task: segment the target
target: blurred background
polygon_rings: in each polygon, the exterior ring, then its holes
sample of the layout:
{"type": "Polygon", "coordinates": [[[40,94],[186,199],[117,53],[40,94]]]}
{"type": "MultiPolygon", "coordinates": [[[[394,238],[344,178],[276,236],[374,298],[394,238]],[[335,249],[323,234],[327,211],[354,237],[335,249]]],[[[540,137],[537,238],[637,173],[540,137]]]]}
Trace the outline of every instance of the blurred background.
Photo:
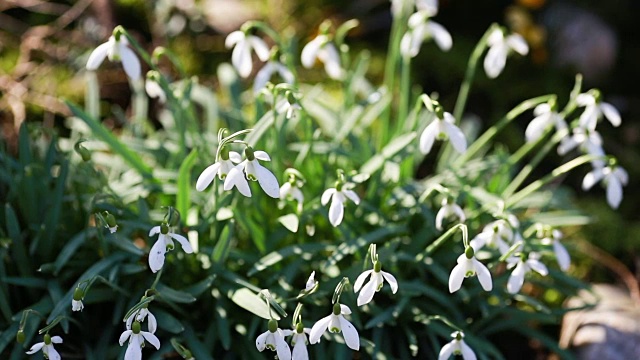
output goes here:
{"type": "MultiPolygon", "coordinates": [[[[413,82],[429,92],[437,92],[445,108],[453,108],[469,54],[490,23],[497,22],[524,36],[531,49],[529,56],[511,58],[503,74],[491,81],[479,70],[471,91],[467,111],[487,126],[524,99],[549,93],[557,93],[562,107],[567,100],[576,72],[584,75],[583,89],[599,88],[605,100],[619,109],[623,120],[621,127],[601,126],[605,150],[616,157],[631,177],[619,210],[611,210],[605,202],[603,189],[597,186],[587,193],[580,188],[582,177],[590,170],[586,167],[565,180],[572,190],[570,195],[593,221],[578,232],[565,231],[570,238],[568,245],[577,257],[573,274],[589,282],[619,284],[624,288],[637,287],[640,267],[640,190],[640,88],[640,29],[638,22],[640,2],[632,0],[599,1],[595,0],[515,0],[509,1],[441,0],[439,13],[435,20],[446,27],[453,36],[453,49],[444,54],[432,43],[427,43],[413,63],[413,82]]],[[[389,0],[244,0],[81,0],[77,1],[3,0],[0,4],[0,122],[3,146],[12,154],[17,150],[17,131],[23,122],[37,122],[63,136],[67,131],[64,120],[70,113],[61,99],[83,103],[85,87],[84,68],[90,51],[106,40],[116,25],[122,24],[149,50],[162,44],[178,53],[188,73],[197,76],[202,84],[216,88],[216,69],[221,62],[229,61],[230,53],[224,46],[225,36],[249,19],[263,19],[280,32],[298,34],[301,44],[311,39],[324,18],[329,18],[338,23],[354,18],[362,24],[347,39],[353,52],[369,49],[372,59],[369,76],[374,84],[382,81],[386,51],[391,24],[389,0]]],[[[105,124],[117,128],[122,114],[130,110],[130,87],[120,66],[105,63],[98,73],[105,124]]],[[[507,148],[521,145],[528,117],[509,129],[500,140],[507,148]]],[[[545,174],[566,160],[559,157],[537,169],[545,174]]],[[[152,105],[149,116],[155,113],[152,105]]]]}

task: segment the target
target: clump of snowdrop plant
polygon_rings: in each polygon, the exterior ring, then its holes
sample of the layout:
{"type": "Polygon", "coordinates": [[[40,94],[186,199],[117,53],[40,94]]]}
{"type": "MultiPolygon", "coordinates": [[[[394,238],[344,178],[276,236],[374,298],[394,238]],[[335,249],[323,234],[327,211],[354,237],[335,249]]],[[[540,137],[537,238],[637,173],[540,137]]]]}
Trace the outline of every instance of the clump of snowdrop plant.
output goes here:
{"type": "MultiPolygon", "coordinates": [[[[267,348],[281,359],[312,359],[340,357],[435,358],[501,358],[499,348],[490,341],[511,330],[532,338],[547,339],[534,312],[545,299],[571,295],[578,289],[560,277],[571,276],[569,236],[562,238],[563,228],[577,224],[560,210],[572,209],[570,201],[555,201],[555,192],[566,173],[583,170],[585,191],[602,182],[611,207],[621,206],[628,176],[594,128],[603,117],[616,127],[623,119],[596,89],[584,92],[580,75],[570,94],[544,94],[524,101],[500,117],[482,119],[480,134],[466,132],[467,99],[482,61],[490,81],[502,72],[511,53],[528,54],[525,39],[498,25],[491,25],[470,55],[459,94],[441,94],[427,82],[423,94],[415,94],[410,75],[424,40],[432,38],[443,51],[451,48],[457,34],[432,21],[438,10],[437,0],[392,1],[394,19],[384,80],[377,83],[368,71],[369,55],[351,50],[349,33],[359,22],[322,23],[317,34],[296,34],[260,21],[249,22],[225,38],[231,64],[220,64],[216,78],[201,81],[183,68],[180,55],[166,48],[151,55],[120,26],[106,42],[90,52],[87,70],[95,71],[105,58],[121,62],[132,83],[140,77],[140,60],[150,69],[145,87],[135,86],[132,113],[120,111],[123,130],[113,133],[100,122],[99,87],[93,82],[87,92],[87,112],[71,102],[70,139],[52,145],[43,164],[21,168],[25,155],[0,180],[10,189],[30,188],[33,195],[9,199],[4,208],[11,253],[4,292],[12,298],[0,307],[17,339],[14,354],[23,353],[38,331],[45,341],[30,346],[29,354],[41,350],[51,359],[73,352],[75,358],[90,358],[89,349],[100,349],[124,359],[175,356],[208,360],[230,353],[241,359],[252,359],[267,348]],[[495,135],[515,122],[525,127],[520,148],[512,153],[496,143],[495,135]],[[534,170],[555,149],[563,156],[556,168],[536,179],[534,170]],[[150,126],[145,92],[159,98],[158,127],[150,126]],[[87,139],[84,155],[66,157],[64,151],[87,139]],[[104,329],[120,316],[126,330],[104,329]],[[523,288],[531,270],[545,276],[523,288]],[[325,72],[313,72],[315,83],[309,84],[311,69],[320,61],[325,72]],[[453,339],[440,349],[432,347],[452,332],[453,339]],[[55,327],[65,332],[65,340],[47,334],[55,327]],[[176,240],[182,249],[165,261],[176,240]],[[358,264],[370,256],[371,265],[362,270],[358,264]],[[8,316],[22,311],[20,322],[8,316]],[[289,317],[291,326],[279,328],[289,317]],[[47,324],[37,330],[36,320],[47,324]],[[55,204],[33,200],[48,198],[55,204]]],[[[21,153],[31,151],[28,131],[21,131],[21,153]]],[[[542,341],[562,357],[564,350],[542,341]]],[[[436,50],[445,62],[449,54],[436,50]]],[[[8,345],[0,341],[2,354],[8,345]]]]}

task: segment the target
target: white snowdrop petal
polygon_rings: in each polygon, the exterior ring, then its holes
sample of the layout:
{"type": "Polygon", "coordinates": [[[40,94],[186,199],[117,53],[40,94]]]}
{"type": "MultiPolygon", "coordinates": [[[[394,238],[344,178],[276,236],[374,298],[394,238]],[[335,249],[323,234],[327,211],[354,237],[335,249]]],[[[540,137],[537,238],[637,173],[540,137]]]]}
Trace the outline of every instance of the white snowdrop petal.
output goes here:
{"type": "Polygon", "coordinates": [[[170,237],[176,240],[180,243],[182,248],[185,253],[189,253],[187,254],[193,253],[193,249],[188,239],[185,237],[181,235],[173,233],[170,233],[170,237]]]}
{"type": "Polygon", "coordinates": [[[259,184],[264,191],[269,196],[273,198],[280,198],[280,186],[274,174],[269,170],[262,166],[256,161],[254,164],[257,178],[259,184]]]}
{"type": "Polygon", "coordinates": [[[550,114],[546,113],[538,116],[531,121],[527,127],[525,131],[525,137],[528,143],[536,140],[540,138],[546,128],[550,123],[550,114]]]}
{"type": "Polygon", "coordinates": [[[54,336],[52,337],[51,338],[51,342],[53,343],[60,344],[58,343],[63,343],[63,339],[59,336],[54,336]]]}
{"type": "Polygon", "coordinates": [[[358,276],[353,286],[354,292],[358,292],[364,283],[366,279],[373,271],[374,270],[366,270],[358,276]]]}
{"type": "Polygon", "coordinates": [[[458,127],[447,122],[445,122],[444,125],[450,141],[456,151],[462,153],[466,151],[467,144],[466,139],[463,132],[458,127]]]}
{"type": "Polygon", "coordinates": [[[489,78],[495,78],[502,72],[504,68],[506,63],[507,51],[507,47],[501,43],[490,48],[485,57],[483,65],[486,73],[489,78]]]}
{"type": "Polygon", "coordinates": [[[321,204],[324,206],[328,203],[334,193],[336,193],[337,190],[334,188],[330,188],[326,190],[325,190],[322,195],[321,198],[321,204]]]}
{"type": "Polygon", "coordinates": [[[142,354],[140,341],[138,337],[139,336],[133,336],[128,345],[127,350],[126,350],[124,359],[127,360],[141,360],[142,358],[142,354]]]}
{"type": "Polygon", "coordinates": [[[302,65],[306,68],[311,68],[314,64],[316,60],[318,52],[322,43],[323,39],[319,37],[317,37],[308,43],[303,49],[301,55],[301,61],[302,65]]]}
{"type": "Polygon", "coordinates": [[[597,107],[594,105],[590,106],[587,106],[581,115],[579,119],[579,126],[584,129],[594,130],[596,127],[599,114],[597,107]]]}
{"type": "Polygon", "coordinates": [[[613,171],[613,176],[614,176],[619,180],[622,185],[626,185],[628,182],[628,175],[627,171],[623,168],[617,165],[613,171]]]}
{"type": "Polygon", "coordinates": [[[504,35],[501,29],[494,29],[487,39],[487,44],[492,47],[503,42],[504,40],[504,35]]]}
{"type": "Polygon", "coordinates": [[[331,320],[332,314],[317,321],[313,326],[310,331],[309,336],[309,343],[312,344],[318,343],[322,335],[327,329],[331,320]]]}
{"type": "Polygon", "coordinates": [[[466,270],[464,264],[458,263],[453,269],[450,275],[449,280],[449,290],[451,294],[459,290],[461,286],[465,276],[466,270]]]}
{"type": "Polygon", "coordinates": [[[519,262],[514,269],[509,277],[507,285],[507,289],[509,293],[514,294],[519,292],[524,282],[525,270],[524,264],[521,262],[519,262]]]}
{"type": "Polygon", "coordinates": [[[288,345],[281,334],[280,336],[275,336],[275,342],[276,350],[278,357],[278,359],[285,360],[291,360],[292,356],[291,351],[288,345]]]}
{"type": "Polygon", "coordinates": [[[164,263],[166,250],[166,244],[162,238],[158,239],[150,250],[148,262],[151,270],[154,273],[161,269],[164,263]]]}
{"type": "Polygon", "coordinates": [[[452,46],[452,38],[449,32],[440,24],[436,22],[430,21],[426,25],[434,40],[438,46],[441,50],[446,51],[450,50],[452,46]]]}
{"type": "Polygon", "coordinates": [[[456,204],[454,204],[452,205],[454,213],[458,216],[460,222],[463,223],[466,221],[466,217],[464,212],[462,208],[458,205],[456,204]]]}
{"type": "Polygon", "coordinates": [[[377,288],[377,285],[373,278],[372,278],[361,290],[357,299],[357,305],[360,306],[364,305],[368,303],[372,300],[377,288]]]}
{"type": "Polygon", "coordinates": [[[243,42],[237,44],[232,53],[232,63],[238,72],[241,77],[245,78],[249,76],[252,70],[252,61],[250,51],[248,44],[243,42]]]}
{"type": "Polygon", "coordinates": [[[486,291],[492,291],[492,280],[490,272],[486,266],[476,259],[472,258],[477,277],[482,287],[486,291]]]}
{"type": "Polygon", "coordinates": [[[270,56],[270,51],[265,41],[258,37],[254,35],[248,37],[248,40],[256,54],[259,59],[264,62],[268,60],[270,56]]]}
{"type": "Polygon", "coordinates": [[[245,34],[241,31],[234,31],[227,36],[225,40],[225,46],[226,48],[230,48],[232,47],[239,42],[243,41],[245,38],[245,34]]]}
{"type": "Polygon", "coordinates": [[[25,353],[27,354],[33,354],[36,352],[41,350],[45,344],[43,343],[45,342],[41,342],[34,344],[30,349],[30,350],[25,353]]]}
{"type": "Polygon", "coordinates": [[[304,336],[301,336],[301,339],[297,340],[296,341],[294,347],[293,345],[292,358],[294,360],[308,360],[309,358],[307,347],[304,340],[304,336]]]}
{"type": "Polygon", "coordinates": [[[421,153],[425,155],[429,153],[435,141],[437,133],[437,121],[439,120],[435,120],[427,126],[422,133],[420,137],[419,144],[419,149],[421,153]]]}
{"type": "Polygon", "coordinates": [[[360,199],[358,195],[353,191],[352,190],[344,189],[342,192],[343,194],[357,205],[359,205],[360,201],[360,199]]]}
{"type": "Polygon", "coordinates": [[[391,274],[387,272],[381,271],[381,273],[384,278],[389,284],[392,290],[393,295],[394,294],[397,292],[398,288],[398,283],[395,277],[391,274]]]}
{"type": "Polygon", "coordinates": [[[285,66],[279,63],[276,63],[275,65],[278,72],[278,73],[285,83],[292,84],[295,82],[295,78],[292,72],[285,66]]]}
{"type": "Polygon", "coordinates": [[[590,172],[586,174],[583,180],[582,185],[583,190],[588,190],[592,188],[595,184],[603,179],[604,175],[603,169],[601,168],[595,168],[590,172]]]}
{"type": "Polygon", "coordinates": [[[47,355],[49,360],[61,360],[61,356],[53,346],[54,345],[45,345],[47,355]]]}
{"type": "Polygon", "coordinates": [[[445,344],[440,351],[438,358],[438,360],[448,360],[451,356],[453,353],[455,347],[453,343],[454,342],[450,342],[446,344],[445,344]]]}
{"type": "Polygon", "coordinates": [[[215,177],[222,163],[216,162],[205,169],[200,175],[197,180],[196,185],[196,190],[201,191],[205,190],[211,183],[215,177]]]}
{"type": "Polygon", "coordinates": [[[341,314],[346,315],[348,315],[352,313],[350,309],[347,305],[340,304],[341,312],[341,314]]]}
{"type": "Polygon", "coordinates": [[[129,78],[133,81],[139,81],[141,74],[141,65],[139,60],[133,50],[126,46],[121,45],[121,61],[124,69],[129,78]]]}
{"type": "Polygon", "coordinates": [[[272,76],[275,70],[273,64],[269,62],[259,70],[255,77],[254,82],[253,90],[255,94],[259,93],[266,85],[272,76]]]}
{"type": "Polygon", "coordinates": [[[145,340],[155,347],[157,349],[161,348],[160,347],[160,342],[158,338],[153,334],[149,332],[143,331],[139,332],[141,333],[145,340]]]}
{"type": "Polygon", "coordinates": [[[436,215],[435,222],[435,226],[437,230],[443,230],[442,224],[444,219],[447,214],[447,210],[444,206],[440,208],[436,215]]]}
{"type": "Polygon", "coordinates": [[[623,195],[623,191],[622,186],[618,178],[614,176],[609,176],[607,180],[608,181],[606,191],[607,200],[609,204],[613,209],[617,209],[622,201],[623,195]]]}
{"type": "Polygon", "coordinates": [[[290,193],[292,189],[292,186],[290,182],[286,182],[280,187],[279,194],[280,198],[285,200],[290,193]]]}
{"type": "MultiPolygon", "coordinates": [[[[132,330],[125,330],[120,336],[119,340],[119,344],[122,346],[127,339],[131,336],[132,332],[132,330]]],[[[44,344],[43,342],[42,344],[44,344]]],[[[36,345],[38,345],[37,343],[36,345]]]]}
{"type": "Polygon", "coordinates": [[[225,180],[223,187],[225,191],[231,190],[233,187],[237,187],[241,194],[247,197],[251,197],[251,192],[247,181],[243,172],[244,162],[233,167],[229,172],[225,180]]]}
{"type": "Polygon", "coordinates": [[[354,350],[359,350],[360,344],[359,336],[357,331],[353,325],[342,316],[339,316],[339,319],[343,336],[346,343],[348,347],[354,350]]]}
{"type": "Polygon", "coordinates": [[[539,274],[543,276],[545,276],[548,274],[548,270],[546,266],[541,262],[539,260],[533,259],[528,259],[526,263],[529,267],[530,268],[539,274]]]}
{"type": "Polygon", "coordinates": [[[234,151],[230,151],[229,154],[229,160],[237,164],[242,162],[242,157],[239,153],[234,151]]]}
{"type": "Polygon", "coordinates": [[[271,161],[271,159],[269,155],[264,151],[260,150],[257,150],[253,152],[256,159],[264,161],[271,161]]]}
{"type": "Polygon", "coordinates": [[[580,106],[586,106],[595,104],[595,99],[592,94],[585,93],[581,93],[583,94],[579,94],[576,98],[576,103],[580,106]]]}
{"type": "Polygon", "coordinates": [[[269,332],[270,331],[266,331],[258,336],[256,339],[256,347],[261,353],[266,347],[266,339],[269,332]]]}
{"type": "Polygon", "coordinates": [[[465,340],[460,340],[460,344],[462,356],[463,356],[463,360],[475,360],[477,359],[475,354],[471,348],[463,341],[465,340]]]}
{"type": "Polygon", "coordinates": [[[148,316],[147,318],[148,324],[148,328],[149,332],[153,334],[154,333],[157,331],[157,320],[155,316],[150,312],[148,312],[148,316]]]}
{"type": "Polygon", "coordinates": [[[600,108],[605,117],[608,119],[613,126],[618,127],[621,123],[621,118],[620,114],[616,108],[610,104],[605,102],[601,102],[600,104],[600,108]]]}
{"type": "Polygon", "coordinates": [[[527,55],[529,50],[528,44],[522,36],[514,33],[508,36],[505,41],[510,48],[521,55],[527,55]]]}
{"type": "Polygon", "coordinates": [[[330,206],[328,215],[330,223],[336,228],[341,222],[343,218],[344,214],[344,206],[339,196],[334,196],[330,206]]]}
{"type": "Polygon", "coordinates": [[[412,47],[413,41],[412,30],[408,30],[403,36],[400,43],[400,53],[401,53],[403,57],[414,57],[417,55],[417,51],[413,51],[412,47]]]}
{"type": "Polygon", "coordinates": [[[92,51],[89,57],[86,65],[86,69],[92,71],[96,70],[102,63],[105,59],[107,55],[108,50],[111,45],[109,42],[100,45],[92,51]]]}

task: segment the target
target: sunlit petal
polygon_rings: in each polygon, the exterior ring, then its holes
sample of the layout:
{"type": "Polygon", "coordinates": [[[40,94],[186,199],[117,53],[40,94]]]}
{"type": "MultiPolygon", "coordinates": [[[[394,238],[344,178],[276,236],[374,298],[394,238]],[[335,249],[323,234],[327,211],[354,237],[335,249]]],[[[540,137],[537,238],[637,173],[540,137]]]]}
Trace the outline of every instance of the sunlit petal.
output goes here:
{"type": "Polygon", "coordinates": [[[373,280],[373,276],[368,283],[364,285],[364,286],[360,292],[358,297],[357,300],[357,306],[361,306],[368,303],[372,300],[377,288],[377,283],[373,280]]]}
{"type": "Polygon", "coordinates": [[[106,57],[108,50],[111,45],[109,42],[100,45],[95,49],[94,49],[90,55],[86,65],[86,69],[92,71],[97,69],[102,63],[106,57]]]}
{"type": "Polygon", "coordinates": [[[475,259],[472,259],[477,276],[480,283],[482,287],[485,291],[492,291],[492,280],[491,275],[487,267],[479,261],[475,259]]]}
{"type": "Polygon", "coordinates": [[[339,319],[343,336],[346,343],[348,347],[354,350],[359,350],[360,344],[359,336],[357,331],[353,325],[342,316],[339,316],[339,319]]]}
{"type": "Polygon", "coordinates": [[[438,46],[441,50],[446,51],[450,50],[452,46],[452,38],[450,34],[441,24],[431,21],[426,24],[434,40],[438,46]]]}
{"type": "Polygon", "coordinates": [[[256,161],[254,161],[255,170],[258,182],[261,187],[267,195],[273,198],[280,198],[280,186],[274,174],[269,170],[262,166],[256,161]]]}
{"type": "Polygon", "coordinates": [[[394,294],[397,292],[398,288],[398,283],[395,277],[391,274],[387,272],[381,271],[381,273],[384,278],[389,284],[392,290],[393,295],[394,294]]]}
{"type": "Polygon", "coordinates": [[[218,161],[205,169],[200,175],[197,180],[196,185],[196,190],[201,191],[205,190],[211,183],[215,177],[221,165],[218,161]]]}
{"type": "Polygon", "coordinates": [[[449,280],[449,289],[450,293],[454,293],[460,289],[465,276],[466,270],[464,264],[458,263],[453,269],[450,275],[449,280]]]}
{"type": "Polygon", "coordinates": [[[359,275],[355,282],[353,286],[354,292],[358,292],[364,283],[367,277],[368,276],[374,271],[372,270],[367,270],[365,271],[359,275]]]}
{"type": "Polygon", "coordinates": [[[317,321],[313,326],[309,334],[309,343],[312,344],[318,343],[322,335],[327,329],[332,318],[332,314],[317,321]]]}
{"type": "Polygon", "coordinates": [[[136,81],[140,79],[141,73],[141,65],[139,60],[134,52],[128,46],[121,45],[121,61],[125,72],[132,81],[136,81]]]}
{"type": "Polygon", "coordinates": [[[605,117],[609,120],[612,125],[616,127],[620,125],[621,123],[621,118],[620,114],[616,108],[610,104],[605,102],[601,102],[599,106],[601,110],[605,117]]]}
{"type": "Polygon", "coordinates": [[[507,287],[508,292],[512,294],[519,292],[524,282],[525,271],[525,267],[523,262],[519,262],[514,269],[511,274],[508,280],[507,287]]]}

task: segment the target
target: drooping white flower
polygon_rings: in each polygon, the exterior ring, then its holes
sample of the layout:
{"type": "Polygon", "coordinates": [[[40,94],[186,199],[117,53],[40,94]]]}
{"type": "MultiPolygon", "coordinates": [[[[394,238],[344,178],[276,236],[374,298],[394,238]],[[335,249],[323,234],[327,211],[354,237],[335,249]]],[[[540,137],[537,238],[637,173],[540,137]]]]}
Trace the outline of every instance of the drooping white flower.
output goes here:
{"type": "Polygon", "coordinates": [[[439,354],[438,360],[448,360],[451,355],[461,355],[464,360],[476,360],[476,356],[472,349],[467,345],[463,339],[465,335],[461,332],[457,331],[451,334],[454,339],[450,342],[445,345],[441,350],[439,354]]]}
{"type": "Polygon", "coordinates": [[[315,279],[315,271],[312,271],[305,285],[305,291],[310,291],[316,287],[318,283],[315,279]]]}
{"type": "Polygon", "coordinates": [[[261,61],[266,62],[269,58],[270,52],[266,43],[260,38],[254,35],[249,35],[242,31],[234,31],[227,36],[225,43],[226,48],[234,47],[232,54],[232,64],[241,76],[244,78],[248,77],[251,73],[253,66],[251,54],[252,49],[261,61]]]}
{"type": "Polygon", "coordinates": [[[82,300],[72,300],[72,311],[81,311],[85,308],[84,307],[82,300]]]}
{"type": "Polygon", "coordinates": [[[454,202],[451,202],[447,199],[443,199],[442,204],[441,202],[442,207],[441,207],[436,215],[435,224],[437,230],[443,230],[443,223],[444,219],[451,216],[451,215],[455,215],[458,219],[460,223],[464,223],[466,219],[464,212],[461,207],[454,202]]]}
{"type": "Polygon", "coordinates": [[[320,34],[306,45],[303,49],[301,55],[301,63],[306,68],[311,68],[317,60],[321,61],[324,65],[326,73],[333,79],[338,80],[342,79],[344,75],[344,72],[340,64],[340,54],[328,35],[324,34],[320,34]]]}
{"type": "Polygon", "coordinates": [[[149,332],[153,334],[157,331],[157,321],[155,316],[147,308],[143,308],[138,311],[132,314],[127,318],[126,323],[126,329],[130,329],[134,320],[141,323],[148,318],[148,322],[147,324],[149,332]]]}
{"type": "Polygon", "coordinates": [[[166,95],[164,91],[157,81],[154,80],[148,77],[147,78],[145,82],[145,90],[147,94],[150,98],[157,98],[159,102],[164,104],[166,101],[166,95]]]}
{"type": "Polygon", "coordinates": [[[82,311],[84,307],[82,300],[83,300],[84,296],[84,290],[79,286],[77,286],[74,290],[74,292],[72,298],[72,311],[82,311]]]}
{"type": "Polygon", "coordinates": [[[160,348],[160,341],[153,333],[141,330],[140,322],[134,321],[131,327],[124,331],[119,338],[119,342],[120,346],[123,346],[125,341],[129,340],[124,359],[127,360],[142,360],[142,348],[145,344],[145,340],[158,349],[160,348]]]}
{"type": "Polygon", "coordinates": [[[567,128],[567,125],[561,115],[548,103],[544,103],[537,106],[534,110],[535,118],[530,122],[525,131],[526,142],[532,142],[538,140],[543,134],[546,128],[552,125],[556,126],[557,132],[567,128]]]}
{"type": "Polygon", "coordinates": [[[559,266],[562,271],[567,271],[570,265],[570,256],[568,252],[565,247],[561,244],[560,240],[563,236],[562,232],[558,230],[554,230],[551,232],[551,236],[546,237],[541,240],[542,243],[546,245],[552,245],[556,258],[559,266]]]}
{"type": "Polygon", "coordinates": [[[507,57],[510,52],[514,51],[524,56],[528,53],[529,49],[527,43],[521,35],[515,33],[505,37],[502,29],[495,29],[488,37],[487,42],[489,49],[484,60],[484,68],[486,73],[489,78],[496,78],[503,70],[505,66],[507,57]]]}
{"type": "Polygon", "coordinates": [[[330,223],[336,228],[342,221],[344,214],[344,208],[347,197],[357,205],[360,203],[360,199],[356,193],[352,189],[355,185],[352,183],[347,182],[345,183],[338,183],[335,188],[330,188],[324,191],[321,197],[321,204],[324,206],[332,199],[328,214],[330,223]]]}
{"type": "Polygon", "coordinates": [[[293,73],[284,65],[277,61],[272,60],[266,63],[258,72],[254,81],[254,85],[253,89],[254,93],[257,93],[264,88],[269,80],[270,80],[274,73],[278,73],[284,82],[289,84],[293,84],[295,80],[293,73]]]}
{"type": "Polygon", "coordinates": [[[298,182],[294,177],[293,181],[288,181],[283,184],[280,188],[279,193],[280,199],[291,199],[297,201],[297,211],[300,212],[302,211],[304,199],[304,196],[301,190],[298,186],[298,182]]]}
{"type": "Polygon", "coordinates": [[[185,253],[193,253],[193,249],[187,238],[183,236],[170,231],[169,227],[165,222],[162,225],[153,227],[149,233],[149,237],[159,234],[158,240],[155,243],[151,249],[149,255],[149,266],[153,273],[154,273],[161,269],[164,263],[165,257],[165,253],[173,249],[174,247],[173,239],[177,240],[180,244],[185,253]]]}
{"type": "Polygon", "coordinates": [[[463,132],[455,124],[455,118],[448,112],[444,112],[442,118],[436,116],[432,122],[425,128],[420,137],[419,146],[421,153],[425,154],[429,153],[436,139],[449,139],[455,150],[462,154],[465,150],[466,152],[467,144],[466,139],[463,132]]]}
{"type": "Polygon", "coordinates": [[[60,360],[61,358],[60,354],[54,348],[53,344],[59,344],[63,342],[62,338],[59,336],[55,336],[51,337],[48,333],[44,335],[43,342],[36,343],[25,353],[30,355],[35,353],[38,351],[42,350],[43,354],[50,360],[60,360]]]}
{"type": "Polygon", "coordinates": [[[401,54],[405,57],[415,57],[419,53],[422,43],[428,39],[433,39],[441,50],[446,51],[450,50],[452,46],[452,38],[449,32],[440,24],[430,19],[432,15],[427,11],[418,11],[410,16],[408,23],[408,29],[401,39],[400,48],[401,54]]]}
{"type": "Polygon", "coordinates": [[[280,100],[276,105],[276,110],[278,114],[285,113],[285,119],[293,119],[296,115],[302,108],[298,102],[293,99],[284,98],[280,100]]]}
{"type": "Polygon", "coordinates": [[[601,101],[599,91],[594,92],[591,92],[579,94],[576,98],[576,103],[580,106],[586,107],[585,108],[579,119],[579,126],[586,129],[592,130],[596,129],[597,121],[604,116],[615,128],[621,124],[621,116],[617,109],[611,104],[601,101]]]}
{"type": "Polygon", "coordinates": [[[621,166],[613,164],[615,165],[595,167],[591,172],[587,173],[583,180],[582,186],[584,190],[589,190],[596,183],[602,181],[606,186],[606,191],[607,201],[612,208],[617,209],[621,202],[623,197],[623,186],[626,186],[628,182],[628,174],[621,166]]]}
{"type": "Polygon", "coordinates": [[[470,245],[476,252],[485,246],[493,248],[497,247],[501,254],[505,254],[509,249],[509,243],[515,240],[515,234],[513,230],[517,225],[515,226],[505,219],[500,219],[486,225],[483,229],[482,232],[477,235],[471,240],[470,245]]]}
{"type": "Polygon", "coordinates": [[[243,160],[239,153],[225,149],[222,149],[220,153],[220,158],[213,164],[207,167],[199,176],[196,183],[196,191],[202,191],[209,186],[217,174],[220,180],[224,180],[235,165],[233,163],[239,163],[243,160]]]}
{"type": "Polygon", "coordinates": [[[397,293],[398,285],[396,278],[391,274],[381,270],[381,263],[375,260],[373,269],[364,271],[363,273],[359,275],[354,284],[354,292],[360,291],[359,295],[357,299],[357,305],[360,306],[367,304],[372,300],[375,293],[381,290],[385,279],[386,279],[390,286],[393,294],[397,293]],[[369,282],[363,286],[364,282],[369,275],[370,277],[369,282]],[[359,290],[362,288],[362,291],[359,290]]]}
{"type": "Polygon", "coordinates": [[[308,360],[309,358],[307,347],[308,343],[307,336],[311,330],[310,328],[304,328],[301,322],[298,322],[297,327],[293,331],[289,331],[291,336],[291,343],[293,347],[292,356],[292,360],[308,360]]]}
{"type": "Polygon", "coordinates": [[[348,347],[354,350],[359,350],[360,344],[359,336],[357,330],[349,321],[345,319],[344,315],[351,314],[351,310],[345,305],[335,303],[333,306],[333,310],[330,315],[319,320],[313,325],[309,334],[309,342],[312,344],[318,343],[323,333],[327,330],[333,333],[337,333],[341,332],[348,347]]]}
{"type": "Polygon", "coordinates": [[[287,360],[291,360],[292,357],[291,350],[286,342],[284,338],[291,333],[291,330],[282,330],[278,328],[277,320],[270,319],[268,327],[268,330],[257,337],[256,342],[256,348],[261,352],[267,348],[277,353],[278,359],[287,360]]]}
{"type": "Polygon", "coordinates": [[[105,58],[107,58],[113,62],[121,62],[127,76],[134,82],[140,79],[141,73],[141,67],[140,62],[133,50],[128,47],[128,40],[124,35],[120,34],[118,36],[112,35],[107,42],[100,45],[91,53],[87,62],[86,67],[87,70],[94,71],[101,65],[105,58]]]}
{"type": "MultiPolygon", "coordinates": [[[[604,157],[605,153],[602,147],[602,139],[599,133],[595,130],[591,130],[580,127],[573,128],[573,136],[563,138],[557,149],[559,155],[564,155],[578,146],[584,153],[598,157],[604,157]]],[[[591,161],[594,167],[604,167],[604,159],[596,159],[591,161]]]]}
{"type": "Polygon", "coordinates": [[[449,287],[450,293],[454,293],[460,289],[464,279],[471,276],[477,275],[479,281],[482,287],[486,291],[491,291],[492,287],[492,280],[491,275],[487,267],[475,258],[473,247],[468,247],[463,254],[460,255],[457,260],[457,265],[453,268],[449,278],[449,287]]]}
{"type": "Polygon", "coordinates": [[[234,187],[237,187],[240,193],[247,197],[251,197],[251,191],[247,179],[253,181],[257,181],[266,194],[273,198],[280,198],[280,186],[275,176],[272,172],[261,165],[258,160],[267,161],[271,161],[269,155],[264,151],[258,151],[248,146],[245,150],[245,155],[246,159],[239,164],[233,167],[229,172],[224,183],[224,191],[230,190],[234,187]]]}
{"type": "Polygon", "coordinates": [[[523,256],[515,256],[507,259],[509,269],[514,268],[508,280],[507,287],[508,292],[512,294],[519,292],[524,282],[525,275],[532,270],[545,277],[548,273],[547,267],[543,263],[539,261],[539,254],[532,251],[526,261],[523,256]]]}

